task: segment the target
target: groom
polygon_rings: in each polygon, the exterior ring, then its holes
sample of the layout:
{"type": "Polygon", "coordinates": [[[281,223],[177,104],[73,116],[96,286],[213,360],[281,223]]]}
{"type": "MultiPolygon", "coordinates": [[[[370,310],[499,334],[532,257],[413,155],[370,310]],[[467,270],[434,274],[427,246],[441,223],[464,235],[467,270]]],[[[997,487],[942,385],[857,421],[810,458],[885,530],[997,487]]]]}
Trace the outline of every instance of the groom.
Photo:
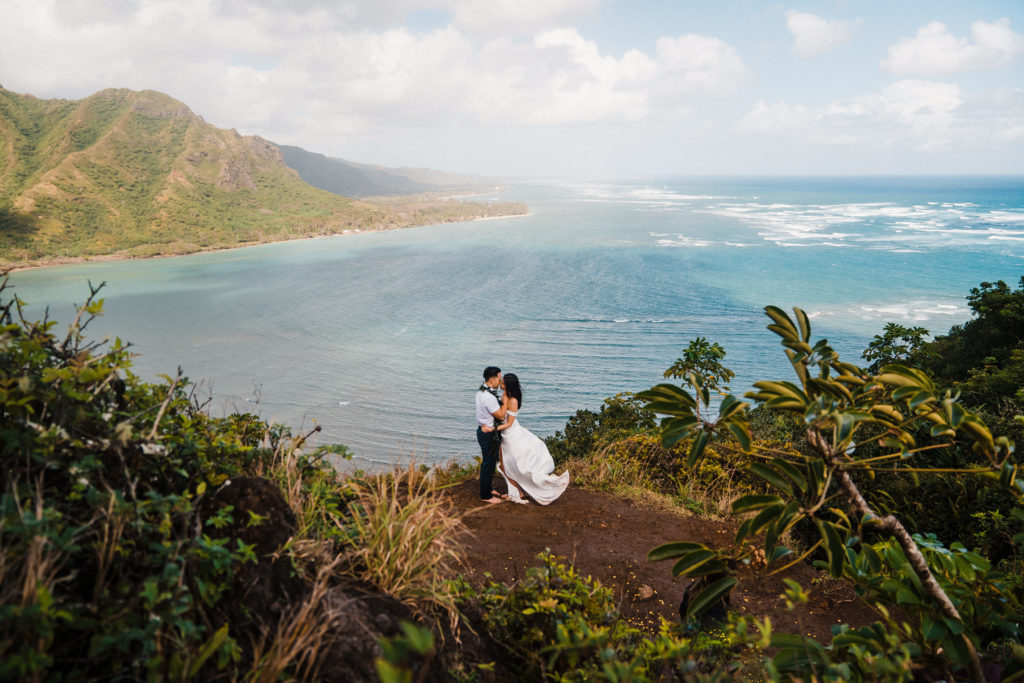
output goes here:
{"type": "Polygon", "coordinates": [[[480,497],[482,502],[492,504],[502,502],[502,498],[491,489],[492,481],[498,457],[501,440],[501,432],[495,430],[495,420],[504,421],[506,412],[501,406],[498,396],[498,391],[501,384],[501,372],[499,368],[489,365],[483,372],[484,382],[476,393],[477,438],[482,452],[482,459],[480,473],[480,497]]]}

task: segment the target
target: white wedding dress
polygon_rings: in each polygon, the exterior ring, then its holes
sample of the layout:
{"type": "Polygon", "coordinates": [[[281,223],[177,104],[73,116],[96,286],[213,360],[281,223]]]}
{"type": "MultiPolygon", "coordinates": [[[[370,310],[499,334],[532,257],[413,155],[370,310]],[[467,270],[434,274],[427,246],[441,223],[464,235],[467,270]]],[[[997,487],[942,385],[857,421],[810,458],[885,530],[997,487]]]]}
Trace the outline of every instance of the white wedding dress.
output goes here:
{"type": "Polygon", "coordinates": [[[512,425],[502,432],[502,462],[504,469],[498,468],[508,485],[509,498],[515,502],[524,502],[510,479],[517,483],[522,490],[541,505],[548,505],[559,497],[566,489],[569,483],[569,471],[555,476],[553,459],[543,441],[521,425],[516,412],[507,412],[508,415],[516,418],[512,425]]]}

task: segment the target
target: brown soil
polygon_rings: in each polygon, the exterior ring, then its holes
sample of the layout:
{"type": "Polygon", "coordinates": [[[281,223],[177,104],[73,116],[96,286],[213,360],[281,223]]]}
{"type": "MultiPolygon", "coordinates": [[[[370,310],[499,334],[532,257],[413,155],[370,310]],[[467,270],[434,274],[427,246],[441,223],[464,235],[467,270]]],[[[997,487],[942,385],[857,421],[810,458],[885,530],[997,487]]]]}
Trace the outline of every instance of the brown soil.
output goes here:
{"type": "MultiPolygon", "coordinates": [[[[508,584],[524,577],[526,568],[538,564],[536,556],[547,548],[570,561],[581,575],[589,575],[614,591],[624,618],[635,626],[654,632],[661,616],[678,621],[678,609],[689,580],[672,578],[670,561],[655,563],[646,560],[649,551],[660,544],[677,541],[694,541],[717,547],[730,543],[737,527],[734,522],[704,519],[679,513],[645,507],[615,496],[571,487],[551,506],[480,503],[478,496],[478,480],[472,479],[447,489],[456,510],[464,515],[468,579],[479,586],[485,582],[485,572],[508,584]]],[[[823,643],[831,642],[831,625],[844,622],[856,627],[874,620],[874,614],[860,603],[850,587],[803,563],[771,577],[763,563],[739,570],[740,582],[732,593],[732,610],[761,619],[769,616],[774,632],[803,632],[823,643]],[[790,612],[781,596],[785,587],[782,578],[796,579],[810,595],[810,601],[790,612]]]]}

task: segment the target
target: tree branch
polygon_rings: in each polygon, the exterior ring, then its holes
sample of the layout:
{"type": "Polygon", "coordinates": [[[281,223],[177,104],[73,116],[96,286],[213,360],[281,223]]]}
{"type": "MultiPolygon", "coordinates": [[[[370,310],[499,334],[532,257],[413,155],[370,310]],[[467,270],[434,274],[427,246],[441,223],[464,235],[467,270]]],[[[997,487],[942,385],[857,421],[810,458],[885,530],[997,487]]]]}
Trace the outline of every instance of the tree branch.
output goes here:
{"type": "MultiPolygon", "coordinates": [[[[848,473],[843,468],[837,453],[824,439],[817,430],[810,428],[806,432],[808,443],[826,458],[827,462],[834,471],[836,480],[853,510],[862,517],[869,515],[877,521],[878,529],[896,539],[927,593],[936,603],[943,615],[962,623],[963,619],[950,599],[933,575],[924,556],[910,534],[898,519],[891,514],[880,518],[871,508],[848,473]]],[[[976,648],[965,632],[963,637],[969,653],[969,672],[972,683],[984,683],[984,677],[976,648]]]]}

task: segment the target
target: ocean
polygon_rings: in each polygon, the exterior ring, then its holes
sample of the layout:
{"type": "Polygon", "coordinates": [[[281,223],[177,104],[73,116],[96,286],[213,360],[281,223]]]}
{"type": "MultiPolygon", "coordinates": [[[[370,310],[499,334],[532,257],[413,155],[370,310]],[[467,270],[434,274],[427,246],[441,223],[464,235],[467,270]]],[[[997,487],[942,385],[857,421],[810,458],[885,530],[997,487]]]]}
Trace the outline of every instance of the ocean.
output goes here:
{"type": "Polygon", "coordinates": [[[942,334],[971,317],[964,297],[983,281],[1004,280],[1015,287],[1024,273],[1024,177],[720,178],[662,178],[601,182],[518,182],[483,200],[526,201],[531,211],[525,216],[297,241],[165,259],[91,263],[13,272],[9,283],[36,318],[49,306],[51,316],[65,325],[88,293],[87,283],[104,282],[105,314],[88,328],[96,338],[117,336],[134,344],[136,373],[152,381],[181,367],[217,416],[245,410],[298,431],[322,425],[316,443],[345,443],[356,456],[342,466],[372,469],[414,458],[418,463],[469,462],[478,455],[472,399],[486,364],[519,374],[524,390],[521,422],[540,436],[553,435],[580,408],[598,409],[606,396],[652,387],[691,340],[701,335],[724,346],[738,394],[760,379],[790,379],[791,371],[761,309],[768,304],[808,311],[817,337],[825,337],[851,363],[889,320],[942,334]]]}

